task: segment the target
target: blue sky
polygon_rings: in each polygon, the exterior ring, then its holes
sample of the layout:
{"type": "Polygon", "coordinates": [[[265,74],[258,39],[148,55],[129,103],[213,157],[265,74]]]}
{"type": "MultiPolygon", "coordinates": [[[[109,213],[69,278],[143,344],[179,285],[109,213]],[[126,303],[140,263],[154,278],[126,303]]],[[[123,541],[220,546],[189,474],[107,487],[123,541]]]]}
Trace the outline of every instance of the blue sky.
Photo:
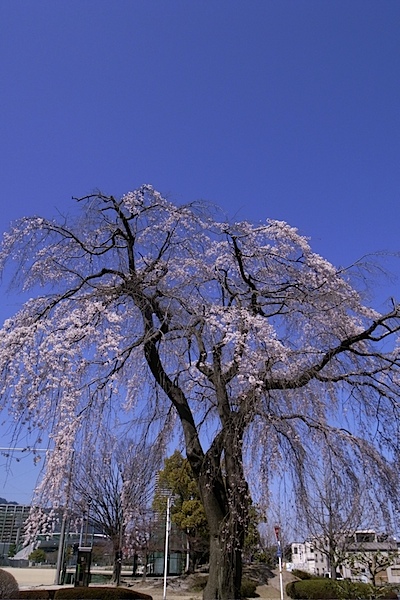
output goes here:
{"type": "MultiPolygon", "coordinates": [[[[0,2],[0,166],[1,198],[0,231],[4,231],[12,220],[28,214],[54,215],[75,210],[71,196],[82,196],[96,189],[115,196],[148,182],[178,203],[202,199],[219,204],[231,218],[262,221],[270,217],[288,221],[311,239],[315,250],[336,264],[347,265],[364,254],[378,250],[399,251],[400,181],[400,5],[396,0],[378,1],[360,0],[208,0],[67,0],[12,0],[0,2]]],[[[5,485],[0,474],[0,496],[27,502],[29,476],[16,485],[19,463],[5,485]]],[[[0,320],[15,312],[20,300],[1,290],[0,320]]],[[[397,281],[378,291],[380,303],[385,296],[399,296],[397,281]]],[[[390,263],[396,274],[400,273],[400,264],[390,263]]],[[[33,467],[24,460],[28,474],[33,467]]]]}

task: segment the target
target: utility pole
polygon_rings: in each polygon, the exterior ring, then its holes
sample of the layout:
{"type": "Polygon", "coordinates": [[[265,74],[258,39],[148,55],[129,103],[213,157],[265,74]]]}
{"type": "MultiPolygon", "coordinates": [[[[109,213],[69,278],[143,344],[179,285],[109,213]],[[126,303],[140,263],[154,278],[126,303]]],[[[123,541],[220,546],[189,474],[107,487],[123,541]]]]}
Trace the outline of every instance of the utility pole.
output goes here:
{"type": "Polygon", "coordinates": [[[65,504],[64,508],[58,549],[56,571],[54,583],[56,585],[60,584],[61,575],[65,554],[65,538],[66,530],[68,519],[68,508],[70,497],[70,490],[72,477],[74,456],[74,451],[72,451],[70,466],[67,484],[65,504]]]}

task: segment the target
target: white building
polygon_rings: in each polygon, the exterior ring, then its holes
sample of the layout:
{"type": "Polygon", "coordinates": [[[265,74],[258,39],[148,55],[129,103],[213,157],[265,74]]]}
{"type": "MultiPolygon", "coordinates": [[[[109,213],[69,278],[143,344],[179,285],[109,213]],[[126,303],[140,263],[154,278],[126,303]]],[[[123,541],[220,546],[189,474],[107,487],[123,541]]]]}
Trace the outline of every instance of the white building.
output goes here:
{"type": "MultiPolygon", "coordinates": [[[[335,574],[340,578],[356,581],[371,582],[375,581],[377,585],[400,583],[400,544],[393,538],[387,535],[379,534],[372,530],[359,530],[350,534],[344,534],[340,536],[339,545],[342,561],[335,574]]],[[[291,568],[305,571],[318,576],[331,577],[331,569],[328,557],[328,548],[324,546],[323,538],[318,538],[302,543],[291,543],[292,557],[291,568]]]]}
{"type": "Polygon", "coordinates": [[[292,569],[297,569],[305,571],[314,574],[315,572],[315,559],[314,544],[310,541],[306,541],[303,543],[292,543],[291,548],[291,554],[292,556],[291,561],[291,565],[292,569]]]}

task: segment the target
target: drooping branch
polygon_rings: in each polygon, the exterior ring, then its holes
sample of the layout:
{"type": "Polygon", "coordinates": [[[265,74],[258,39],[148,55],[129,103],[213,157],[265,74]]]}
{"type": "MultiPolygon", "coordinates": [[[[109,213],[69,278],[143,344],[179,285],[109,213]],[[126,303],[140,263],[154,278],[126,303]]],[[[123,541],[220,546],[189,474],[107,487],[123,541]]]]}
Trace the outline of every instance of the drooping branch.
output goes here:
{"type": "Polygon", "coordinates": [[[306,482],[310,453],[331,451],[338,464],[348,464],[356,477],[372,475],[391,502],[398,485],[398,471],[395,466],[399,445],[400,357],[396,337],[400,329],[399,306],[382,315],[364,305],[361,294],[350,284],[346,274],[312,252],[308,241],[286,223],[271,220],[263,224],[217,222],[211,213],[194,206],[176,207],[147,185],[120,198],[96,194],[80,200],[81,218],[57,223],[38,218],[25,219],[5,235],[0,253],[0,269],[15,261],[17,274],[12,281],[35,296],[0,331],[0,397],[21,427],[48,429],[53,452],[45,482],[50,494],[57,496],[65,469],[60,465],[76,444],[81,432],[103,426],[102,417],[108,410],[121,417],[127,429],[141,422],[144,435],[165,441],[176,434],[175,422],[182,428],[189,460],[199,482],[209,521],[213,521],[213,559],[206,599],[237,597],[241,547],[229,543],[226,532],[241,543],[249,500],[245,472],[263,468],[271,482],[280,466],[279,458],[286,448],[285,465],[306,482]],[[350,416],[340,410],[346,404],[350,416]]]}
{"type": "MultiPolygon", "coordinates": [[[[315,364],[307,368],[297,376],[290,379],[281,377],[276,379],[267,375],[265,378],[265,388],[270,391],[274,389],[279,390],[300,388],[305,386],[313,379],[318,379],[328,381],[335,381],[344,380],[352,374],[348,373],[330,376],[326,376],[320,375],[324,368],[332,362],[335,357],[353,352],[357,355],[357,348],[353,348],[359,343],[368,341],[377,343],[383,341],[389,334],[393,335],[400,330],[400,322],[393,327],[389,326],[388,321],[400,318],[400,311],[396,308],[395,310],[374,321],[370,326],[361,332],[343,339],[339,344],[325,352],[320,360],[315,364]],[[381,326],[385,329],[384,333],[380,335],[373,335],[381,326]]],[[[383,356],[378,352],[367,351],[363,354],[368,357],[374,356],[378,359],[383,359],[384,363],[389,360],[392,368],[399,366],[397,360],[391,361],[390,357],[383,356]]],[[[381,372],[386,368],[381,365],[376,369],[376,372],[381,372]]],[[[362,372],[362,375],[368,377],[369,373],[362,372]]]]}

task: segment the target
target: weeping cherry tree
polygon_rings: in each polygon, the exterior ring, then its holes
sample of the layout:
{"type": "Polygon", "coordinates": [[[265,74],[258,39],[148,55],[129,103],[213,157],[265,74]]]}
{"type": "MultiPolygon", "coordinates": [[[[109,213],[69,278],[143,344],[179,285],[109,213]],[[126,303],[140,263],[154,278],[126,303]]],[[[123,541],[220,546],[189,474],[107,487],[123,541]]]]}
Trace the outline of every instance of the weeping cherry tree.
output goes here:
{"type": "Polygon", "coordinates": [[[369,476],[387,504],[396,501],[399,430],[399,352],[395,341],[400,327],[400,308],[394,301],[383,315],[366,305],[352,282],[352,270],[339,270],[311,250],[309,242],[285,222],[269,221],[255,225],[245,221],[232,224],[205,205],[175,206],[147,184],[119,199],[97,193],[78,200],[78,217],[55,221],[37,217],[20,219],[4,236],[0,257],[2,269],[15,270],[14,285],[33,295],[15,316],[6,321],[0,333],[1,406],[33,434],[48,430],[53,451],[48,458],[44,488],[50,498],[62,494],[68,460],[77,438],[98,426],[110,404],[128,419],[139,419],[147,436],[181,435],[188,460],[197,481],[210,532],[210,573],[204,593],[205,600],[240,598],[243,548],[251,499],[248,482],[251,470],[268,486],[276,469],[291,469],[299,497],[306,500],[308,457],[327,448],[334,450],[337,464],[356,465],[365,478],[369,476]]]}

